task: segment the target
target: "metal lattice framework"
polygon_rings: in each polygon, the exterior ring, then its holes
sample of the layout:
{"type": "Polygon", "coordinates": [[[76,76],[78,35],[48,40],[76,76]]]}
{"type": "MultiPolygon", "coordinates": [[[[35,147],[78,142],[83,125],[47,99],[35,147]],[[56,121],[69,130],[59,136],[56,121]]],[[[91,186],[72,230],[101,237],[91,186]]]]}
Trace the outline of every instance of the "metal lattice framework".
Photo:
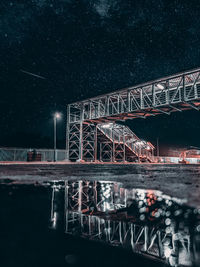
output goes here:
{"type": "MultiPolygon", "coordinates": [[[[185,72],[167,77],[117,91],[78,102],[69,104],[67,108],[67,143],[68,159],[84,160],[85,155],[83,144],[83,132],[84,124],[94,125],[94,127],[107,123],[119,121],[124,121],[128,119],[141,118],[145,118],[149,116],[155,116],[161,114],[165,114],[169,115],[171,112],[180,111],[191,109],[200,110],[200,69],[196,69],[194,70],[185,72]]],[[[98,140],[94,139],[90,142],[92,154],[90,151],[90,159],[97,160],[99,152],[98,151],[98,140]]],[[[146,147],[142,145],[141,150],[148,150],[146,145],[146,147]]],[[[114,150],[110,154],[115,155],[114,150]]],[[[113,156],[109,160],[114,160],[113,156]]],[[[132,156],[136,153],[133,153],[129,156],[132,156]]],[[[142,153],[142,157],[144,158],[143,151],[142,153]]],[[[129,130],[127,126],[125,130],[129,130]]],[[[134,132],[130,133],[134,136],[134,132]]],[[[119,139],[117,136],[115,140],[119,139]]]]}
{"type": "MultiPolygon", "coordinates": [[[[185,261],[195,255],[195,244],[191,245],[194,241],[189,230],[174,221],[170,220],[171,225],[160,225],[159,228],[157,223],[149,225],[143,222],[139,223],[137,217],[128,216],[123,213],[111,212],[128,207],[129,199],[137,197],[137,201],[147,203],[156,201],[161,201],[161,195],[158,200],[152,192],[145,194],[142,190],[132,189],[124,189],[121,184],[108,182],[85,181],[71,182],[65,182],[66,193],[65,195],[66,233],[74,234],[93,240],[100,240],[115,245],[121,246],[132,249],[134,252],[159,259],[167,262],[171,264],[173,261],[175,267],[178,264],[185,264],[185,261]]],[[[165,203],[170,206],[171,198],[166,196],[165,203]]],[[[156,217],[157,208],[151,212],[156,217]]],[[[167,209],[164,208],[158,212],[167,212],[167,209]]],[[[176,208],[179,213],[181,208],[176,208]]]]}

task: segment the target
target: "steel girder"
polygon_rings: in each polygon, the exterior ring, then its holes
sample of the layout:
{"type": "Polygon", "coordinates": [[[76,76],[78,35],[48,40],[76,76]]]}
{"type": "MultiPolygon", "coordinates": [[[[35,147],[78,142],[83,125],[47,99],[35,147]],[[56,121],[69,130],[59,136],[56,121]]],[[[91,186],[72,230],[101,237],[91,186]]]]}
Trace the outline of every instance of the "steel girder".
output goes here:
{"type": "Polygon", "coordinates": [[[99,96],[78,102],[69,105],[70,114],[69,118],[70,122],[87,121],[91,121],[104,122],[137,118],[145,118],[148,116],[153,116],[164,113],[169,115],[171,112],[192,109],[200,110],[200,69],[195,70],[189,71],[167,77],[128,88],[104,95],[99,96]]]}
{"type": "MultiPolygon", "coordinates": [[[[71,104],[68,105],[67,110],[67,140],[66,144],[67,154],[67,159],[74,160],[83,160],[96,161],[98,153],[97,134],[95,126],[105,122],[107,123],[136,118],[145,118],[148,116],[154,116],[160,114],[169,114],[172,112],[190,109],[200,110],[200,69],[195,70],[189,71],[132,87],[124,89],[111,93],[71,104]]],[[[112,147],[112,161],[118,158],[126,159],[125,153],[128,148],[140,159],[146,157],[150,161],[152,161],[152,152],[144,148],[138,148],[135,143],[130,141],[130,138],[126,139],[128,135],[128,127],[125,127],[126,140],[119,140],[123,135],[116,128],[112,130],[113,135],[112,140],[115,143],[112,147]],[[124,151],[122,156],[122,145],[119,143],[123,143],[124,151]],[[118,149],[117,155],[115,156],[116,145],[118,149]]],[[[133,131],[129,134],[134,137],[133,131]]],[[[98,128],[102,131],[102,126],[98,128]]],[[[131,159],[132,155],[127,158],[131,159]]],[[[106,134],[106,130],[104,130],[104,134],[106,134]]]]}
{"type": "Polygon", "coordinates": [[[138,161],[143,160],[153,162],[153,152],[154,148],[151,143],[141,140],[127,127],[116,123],[100,124],[88,123],[85,122],[81,123],[70,123],[68,129],[69,131],[67,141],[68,139],[69,155],[69,160],[78,160],[91,161],[96,162],[97,160],[104,161],[113,162],[138,161]]]}
{"type": "Polygon", "coordinates": [[[151,143],[139,139],[127,126],[114,123],[109,123],[105,124],[98,124],[97,129],[102,132],[107,139],[104,143],[101,144],[101,148],[100,153],[101,157],[100,158],[102,161],[110,159],[109,161],[115,162],[116,161],[127,161],[144,160],[148,161],[153,162],[153,152],[154,148],[151,143]]]}
{"type": "Polygon", "coordinates": [[[96,125],[92,124],[83,124],[83,138],[82,142],[83,148],[83,160],[90,161],[95,161],[97,156],[96,157],[97,149],[96,150],[97,142],[97,138],[96,125]]]}

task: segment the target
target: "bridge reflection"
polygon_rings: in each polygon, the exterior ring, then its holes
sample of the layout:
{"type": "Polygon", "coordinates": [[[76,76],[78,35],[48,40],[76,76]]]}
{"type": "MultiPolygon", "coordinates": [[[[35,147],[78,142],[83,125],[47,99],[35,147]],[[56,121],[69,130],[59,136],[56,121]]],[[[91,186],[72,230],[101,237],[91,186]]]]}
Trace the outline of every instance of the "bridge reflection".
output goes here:
{"type": "Polygon", "coordinates": [[[127,188],[124,188],[122,183],[99,181],[65,181],[62,186],[58,183],[54,183],[53,187],[52,204],[52,211],[51,213],[52,223],[56,228],[56,221],[58,217],[58,211],[55,204],[57,201],[58,193],[64,190],[65,206],[64,212],[65,216],[65,232],[71,234],[93,240],[106,242],[114,246],[120,246],[129,249],[148,257],[152,257],[164,262],[172,266],[199,266],[200,258],[200,223],[199,216],[200,210],[189,208],[184,204],[185,200],[180,200],[163,194],[159,191],[127,188]]]}

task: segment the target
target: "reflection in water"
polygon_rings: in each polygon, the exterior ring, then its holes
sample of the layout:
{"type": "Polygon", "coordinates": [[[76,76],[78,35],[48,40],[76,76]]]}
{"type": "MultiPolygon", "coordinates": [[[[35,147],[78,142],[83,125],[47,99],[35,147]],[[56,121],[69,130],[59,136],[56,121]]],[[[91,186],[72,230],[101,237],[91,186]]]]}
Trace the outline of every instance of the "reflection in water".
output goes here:
{"type": "Polygon", "coordinates": [[[121,246],[128,249],[132,249],[134,252],[153,257],[163,261],[167,263],[171,266],[199,266],[200,258],[200,222],[199,218],[200,210],[188,208],[184,203],[184,201],[165,195],[158,191],[135,189],[128,189],[124,188],[122,183],[99,181],[67,181],[63,182],[54,182],[52,193],[51,226],[56,229],[59,215],[59,195],[64,193],[65,203],[65,232],[87,238],[93,240],[100,240],[111,244],[115,246],[121,246]]]}

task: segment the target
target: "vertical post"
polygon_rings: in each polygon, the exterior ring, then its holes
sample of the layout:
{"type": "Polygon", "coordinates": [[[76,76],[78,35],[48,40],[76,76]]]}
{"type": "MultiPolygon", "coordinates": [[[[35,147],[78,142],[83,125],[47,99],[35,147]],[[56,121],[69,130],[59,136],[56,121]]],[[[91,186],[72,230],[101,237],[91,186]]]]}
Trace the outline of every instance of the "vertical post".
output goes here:
{"type": "Polygon", "coordinates": [[[109,96],[107,96],[106,101],[106,114],[109,115],[109,96]]]}
{"type": "Polygon", "coordinates": [[[14,149],[14,162],[16,159],[16,149],[14,149]]]}
{"type": "Polygon", "coordinates": [[[56,155],[56,124],[57,118],[56,120],[56,115],[54,115],[54,161],[58,160],[55,158],[57,158],[56,155]]]}
{"type": "Polygon", "coordinates": [[[100,100],[98,100],[98,104],[97,113],[97,118],[101,117],[100,116],[100,100]]]}
{"type": "Polygon", "coordinates": [[[185,76],[184,74],[182,78],[183,80],[183,95],[184,99],[182,100],[186,101],[187,100],[186,96],[185,83],[185,76]]]}
{"type": "Polygon", "coordinates": [[[195,99],[198,98],[197,86],[195,82],[194,87],[194,97],[195,99]]]}
{"type": "Polygon", "coordinates": [[[127,94],[127,112],[130,112],[131,108],[130,103],[130,92],[128,89],[127,94]]]}
{"type": "Polygon", "coordinates": [[[102,143],[100,143],[100,163],[102,160],[102,143]]]}
{"type": "Polygon", "coordinates": [[[97,159],[97,126],[95,123],[95,127],[94,125],[95,129],[95,131],[94,136],[95,134],[94,139],[95,139],[94,142],[94,160],[96,163],[97,159]]]}
{"type": "Polygon", "coordinates": [[[64,209],[65,215],[64,213],[65,223],[65,233],[69,232],[68,231],[68,181],[65,181],[65,188],[64,203],[64,209]]]}
{"type": "Polygon", "coordinates": [[[146,253],[148,249],[149,239],[149,235],[148,237],[149,232],[148,229],[149,231],[148,226],[144,226],[144,250],[146,253]]]}
{"type": "Polygon", "coordinates": [[[153,107],[154,107],[156,103],[154,102],[156,102],[155,99],[155,86],[156,85],[152,84],[152,95],[153,103],[153,107]]]}
{"type": "Polygon", "coordinates": [[[114,124],[113,122],[112,131],[112,147],[113,151],[112,156],[112,160],[114,163],[115,159],[115,146],[114,133],[114,124]]]}
{"type": "Polygon", "coordinates": [[[141,145],[139,145],[138,154],[138,161],[140,164],[141,151],[141,145]]]}
{"type": "Polygon", "coordinates": [[[78,211],[81,212],[82,210],[82,181],[79,181],[78,184],[79,184],[78,191],[78,211]]]}
{"type": "Polygon", "coordinates": [[[125,131],[124,130],[125,126],[123,126],[123,160],[125,164],[126,157],[126,153],[125,140],[125,131]]]}
{"type": "Polygon", "coordinates": [[[67,160],[68,162],[69,160],[69,138],[70,124],[70,105],[68,105],[67,108],[67,117],[66,132],[66,148],[67,156],[66,154],[67,160]]]}
{"type": "Polygon", "coordinates": [[[165,92],[166,98],[166,102],[168,105],[170,101],[169,88],[168,83],[169,85],[169,81],[167,79],[166,84],[166,88],[165,86],[166,91],[165,92]]]}
{"type": "Polygon", "coordinates": [[[93,118],[92,117],[92,103],[90,99],[89,104],[89,119],[93,118]]]}
{"type": "Polygon", "coordinates": [[[82,160],[83,158],[83,122],[84,108],[83,103],[80,107],[80,125],[79,134],[80,132],[79,137],[79,160],[82,160]]]}
{"type": "Polygon", "coordinates": [[[140,91],[140,109],[143,109],[144,107],[143,94],[143,89],[141,86],[140,91]]]}
{"type": "Polygon", "coordinates": [[[83,156],[83,141],[82,143],[83,135],[83,123],[84,122],[80,121],[80,127],[79,131],[80,129],[79,140],[79,160],[82,160],[83,159],[82,154],[83,156]]]}
{"type": "MultiPolygon", "coordinates": [[[[120,105],[120,95],[119,93],[117,99],[118,97],[117,101],[118,99],[117,107],[118,115],[120,112],[120,107],[119,109],[120,105]]],[[[121,106],[122,108],[122,105],[121,106]]]]}

